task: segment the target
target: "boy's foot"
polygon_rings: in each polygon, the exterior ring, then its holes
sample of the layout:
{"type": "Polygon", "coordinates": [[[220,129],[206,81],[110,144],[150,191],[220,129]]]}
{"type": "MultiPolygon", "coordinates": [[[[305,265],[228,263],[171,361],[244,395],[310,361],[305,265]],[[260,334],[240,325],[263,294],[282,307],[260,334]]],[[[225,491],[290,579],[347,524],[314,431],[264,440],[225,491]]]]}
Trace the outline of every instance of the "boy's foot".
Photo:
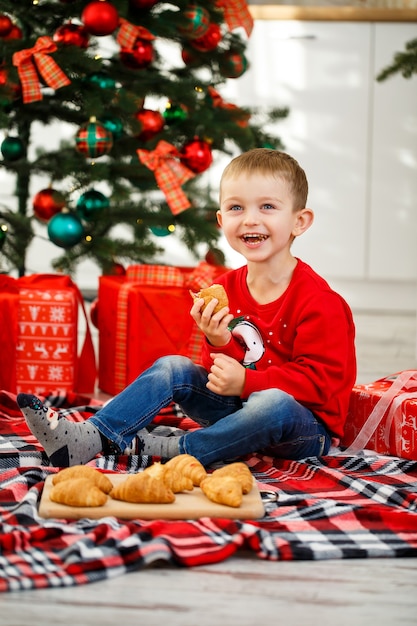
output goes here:
{"type": "Polygon", "coordinates": [[[17,403],[23,414],[32,433],[42,445],[52,465],[59,467],[66,467],[86,463],[103,450],[102,440],[99,432],[88,420],[83,422],[72,422],[66,419],[59,411],[45,407],[37,396],[21,393],[17,397],[17,403]]]}
{"type": "Polygon", "coordinates": [[[140,455],[157,456],[163,458],[169,459],[180,454],[179,449],[179,436],[159,436],[151,434],[144,428],[138,432],[135,438],[136,448],[136,453],[140,455]]]}

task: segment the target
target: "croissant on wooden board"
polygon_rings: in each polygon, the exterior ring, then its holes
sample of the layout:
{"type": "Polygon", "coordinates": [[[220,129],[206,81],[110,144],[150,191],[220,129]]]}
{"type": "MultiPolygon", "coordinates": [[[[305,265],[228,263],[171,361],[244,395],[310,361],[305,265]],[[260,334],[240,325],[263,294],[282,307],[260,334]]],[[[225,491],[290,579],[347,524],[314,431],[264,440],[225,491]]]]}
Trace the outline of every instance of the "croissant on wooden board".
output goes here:
{"type": "Polygon", "coordinates": [[[75,507],[101,507],[107,502],[107,495],[88,478],[82,477],[62,481],[52,486],[49,495],[50,500],[57,503],[75,507]]]}
{"type": "Polygon", "coordinates": [[[63,469],[53,476],[52,481],[53,485],[56,485],[64,481],[80,478],[84,478],[88,479],[102,491],[107,494],[111,491],[113,484],[107,476],[94,468],[90,466],[80,465],[76,465],[63,469]]]}
{"type": "Polygon", "coordinates": [[[130,475],[121,483],[113,487],[110,496],[115,499],[132,503],[155,503],[168,504],[175,501],[175,496],[172,490],[166,485],[164,481],[153,476],[145,472],[141,472],[137,474],[130,475]]]}
{"type": "Polygon", "coordinates": [[[213,313],[217,312],[223,308],[229,305],[228,297],[223,285],[218,284],[214,284],[210,286],[202,289],[196,293],[189,291],[194,300],[201,298],[204,300],[204,304],[201,309],[202,312],[209,302],[214,298],[218,299],[218,303],[215,307],[213,313]]]}
{"type": "Polygon", "coordinates": [[[241,485],[235,478],[228,476],[215,476],[213,474],[209,475],[201,482],[200,487],[207,498],[216,503],[226,505],[232,507],[239,507],[242,503],[243,498],[241,485]]]}
{"type": "Polygon", "coordinates": [[[184,491],[192,491],[194,486],[191,478],[182,473],[175,468],[167,465],[164,465],[159,462],[156,462],[145,469],[144,472],[158,479],[163,480],[168,487],[172,490],[174,494],[184,491]]]}
{"type": "Polygon", "coordinates": [[[194,456],[187,454],[181,454],[174,457],[165,463],[165,466],[176,470],[180,473],[188,477],[192,480],[194,486],[200,486],[201,481],[208,475],[204,467],[194,456]]]}
{"type": "Polygon", "coordinates": [[[246,464],[242,462],[235,462],[217,469],[210,475],[215,476],[229,476],[233,478],[238,481],[241,485],[243,494],[248,494],[251,490],[253,486],[253,478],[252,474],[250,470],[246,464]]]}

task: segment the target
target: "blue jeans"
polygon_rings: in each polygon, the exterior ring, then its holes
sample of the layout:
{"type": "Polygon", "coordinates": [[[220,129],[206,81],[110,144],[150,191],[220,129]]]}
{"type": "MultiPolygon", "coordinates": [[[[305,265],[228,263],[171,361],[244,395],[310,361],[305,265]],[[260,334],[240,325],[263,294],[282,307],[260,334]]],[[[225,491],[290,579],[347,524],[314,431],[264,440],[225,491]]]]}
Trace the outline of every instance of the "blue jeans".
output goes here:
{"type": "Polygon", "coordinates": [[[290,395],[276,388],[269,389],[251,394],[246,401],[234,396],[222,396],[207,390],[207,371],[183,356],[166,356],[158,360],[90,419],[101,433],[123,450],[130,444],[136,433],[150,423],[162,408],[173,402],[177,403],[186,414],[204,428],[182,435],[179,439],[179,452],[193,455],[205,465],[220,461],[230,460],[254,452],[262,452],[279,458],[296,459],[326,454],[332,441],[325,427],[310,410],[301,405],[290,395]]]}

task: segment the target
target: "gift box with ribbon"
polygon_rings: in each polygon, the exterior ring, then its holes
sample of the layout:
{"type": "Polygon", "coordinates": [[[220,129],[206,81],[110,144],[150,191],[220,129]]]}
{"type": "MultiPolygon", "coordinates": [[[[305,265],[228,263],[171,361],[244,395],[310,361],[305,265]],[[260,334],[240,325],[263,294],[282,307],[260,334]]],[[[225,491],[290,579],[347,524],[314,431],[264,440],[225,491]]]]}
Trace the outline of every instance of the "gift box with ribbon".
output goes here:
{"type": "Polygon", "coordinates": [[[190,315],[192,304],[190,290],[195,292],[214,283],[216,278],[227,269],[201,262],[196,268],[190,268],[156,265],[134,265],[128,268],[125,276],[101,276],[99,282],[99,290],[97,319],[99,334],[99,386],[102,391],[114,395],[121,391],[159,357],[174,354],[187,356],[199,364],[202,344],[204,338],[190,315]]]}
{"type": "Polygon", "coordinates": [[[97,373],[93,342],[82,296],[78,288],[68,276],[51,274],[36,274],[15,279],[4,275],[0,276],[0,319],[2,355],[0,370],[0,389],[16,393],[23,392],[37,395],[64,394],[70,391],[82,393],[94,393],[97,373]],[[85,323],[85,336],[81,350],[78,355],[79,310],[83,311],[85,323]]]}
{"type": "Polygon", "coordinates": [[[348,446],[344,453],[356,453],[364,449],[373,450],[381,454],[401,457],[412,460],[417,460],[417,370],[406,370],[378,380],[369,384],[353,386],[348,415],[345,427],[345,435],[341,442],[343,446],[348,446]]]}

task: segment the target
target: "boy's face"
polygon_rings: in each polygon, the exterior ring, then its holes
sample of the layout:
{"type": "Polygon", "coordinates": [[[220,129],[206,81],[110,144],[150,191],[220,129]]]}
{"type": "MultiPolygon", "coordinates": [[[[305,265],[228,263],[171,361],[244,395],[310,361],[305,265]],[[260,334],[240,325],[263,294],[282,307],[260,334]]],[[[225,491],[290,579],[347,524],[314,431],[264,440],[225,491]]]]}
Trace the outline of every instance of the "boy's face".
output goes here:
{"type": "Polygon", "coordinates": [[[223,179],[220,195],[220,210],[216,216],[230,246],[245,257],[249,261],[267,261],[289,251],[293,238],[305,231],[312,222],[312,212],[308,209],[293,211],[293,198],[289,190],[289,186],[284,179],[263,174],[259,172],[223,179]]]}

